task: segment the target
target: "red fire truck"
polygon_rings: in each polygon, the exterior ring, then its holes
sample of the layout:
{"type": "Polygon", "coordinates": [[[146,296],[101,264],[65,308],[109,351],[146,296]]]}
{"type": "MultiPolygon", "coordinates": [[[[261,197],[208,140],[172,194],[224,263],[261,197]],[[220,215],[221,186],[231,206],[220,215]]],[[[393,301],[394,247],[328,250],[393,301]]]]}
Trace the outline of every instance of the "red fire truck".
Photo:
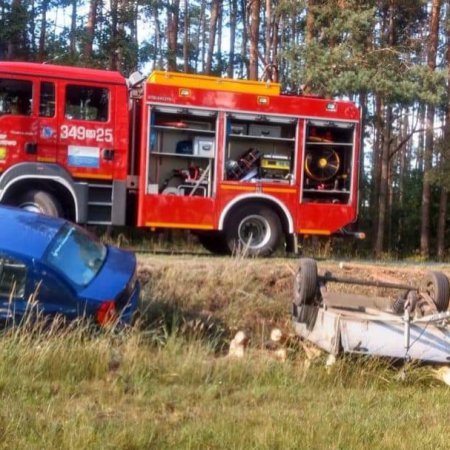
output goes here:
{"type": "Polygon", "coordinates": [[[193,230],[207,249],[221,254],[242,246],[248,254],[269,255],[282,240],[292,247],[297,235],[327,235],[347,232],[345,227],[356,220],[360,137],[360,111],[353,103],[300,95],[281,95],[279,84],[154,71],[147,79],[134,74],[128,79],[116,72],[41,64],[0,62],[0,202],[69,219],[84,224],[130,225],[154,229],[173,228],[193,230]]]}

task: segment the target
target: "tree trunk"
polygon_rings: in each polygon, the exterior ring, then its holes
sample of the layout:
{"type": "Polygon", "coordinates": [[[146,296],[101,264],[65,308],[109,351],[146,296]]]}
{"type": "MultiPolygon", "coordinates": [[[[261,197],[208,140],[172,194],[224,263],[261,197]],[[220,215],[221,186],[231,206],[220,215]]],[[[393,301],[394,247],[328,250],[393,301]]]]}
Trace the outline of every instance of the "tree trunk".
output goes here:
{"type": "Polygon", "coordinates": [[[373,217],[372,228],[372,236],[374,237],[373,244],[374,253],[376,253],[377,239],[377,234],[379,217],[377,213],[379,194],[380,190],[381,170],[382,148],[383,143],[382,136],[382,131],[384,126],[383,119],[383,110],[382,101],[379,94],[375,98],[375,122],[374,141],[372,157],[372,180],[370,204],[371,217],[373,217]]]}
{"type": "MultiPolygon", "coordinates": [[[[289,27],[287,23],[287,19],[281,14],[278,23],[277,44],[276,48],[278,53],[278,49],[282,50],[286,46],[286,42],[289,42],[287,36],[289,32],[289,27]]],[[[277,66],[277,80],[280,78],[289,79],[285,74],[290,73],[288,67],[291,65],[288,63],[286,58],[281,58],[277,66]]]]}
{"type": "MultiPolygon", "coordinates": [[[[127,7],[128,11],[127,17],[128,17],[127,21],[129,25],[130,29],[130,34],[132,46],[131,56],[129,60],[126,69],[126,74],[132,73],[138,69],[139,53],[138,27],[139,7],[138,2],[127,0],[127,7]]],[[[125,29],[124,31],[124,40],[125,38],[125,29]]]]}
{"type": "Polygon", "coordinates": [[[176,71],[177,67],[177,63],[176,59],[177,55],[177,37],[178,33],[179,11],[179,6],[180,0],[172,0],[167,7],[167,38],[168,48],[167,63],[169,71],[176,71]]]}
{"type": "Polygon", "coordinates": [[[272,64],[271,77],[272,81],[277,82],[279,81],[279,73],[278,58],[279,36],[279,29],[280,17],[277,17],[273,24],[272,39],[271,45],[272,47],[272,64]]]}
{"type": "Polygon", "coordinates": [[[110,38],[111,42],[110,59],[109,68],[112,70],[117,70],[117,54],[116,50],[117,40],[117,35],[118,13],[118,0],[110,0],[111,28],[111,36],[110,38]]]}
{"type": "Polygon", "coordinates": [[[116,43],[115,47],[116,57],[116,65],[115,70],[119,71],[124,72],[125,64],[125,56],[124,52],[125,38],[125,22],[128,17],[128,0],[117,0],[117,24],[116,43]]]}
{"type": "Polygon", "coordinates": [[[212,61],[214,52],[216,33],[217,29],[217,25],[219,14],[219,10],[220,4],[219,0],[213,0],[211,6],[211,12],[209,34],[208,47],[207,51],[205,69],[206,74],[211,74],[212,66],[212,61]]]}
{"type": "Polygon", "coordinates": [[[242,35],[241,50],[241,54],[238,78],[244,78],[244,66],[247,70],[247,78],[248,76],[248,54],[247,50],[248,40],[248,20],[247,16],[248,16],[246,7],[245,0],[240,0],[240,4],[242,16],[242,20],[241,21],[243,25],[242,35]]]}
{"type": "Polygon", "coordinates": [[[438,260],[443,261],[445,254],[445,241],[447,213],[448,197],[448,189],[442,185],[440,194],[439,211],[438,221],[437,240],[437,254],[438,260]]]}
{"type": "Polygon", "coordinates": [[[217,39],[217,74],[222,75],[224,70],[223,63],[222,53],[223,37],[223,8],[219,6],[218,20],[217,39]]]}
{"type": "Polygon", "coordinates": [[[91,0],[89,6],[89,10],[87,22],[85,32],[85,42],[83,54],[84,59],[87,61],[91,60],[93,55],[93,44],[95,35],[95,31],[97,22],[97,16],[98,0],[91,0]]]}
{"type": "MultiPolygon", "coordinates": [[[[430,209],[431,193],[430,174],[432,167],[433,145],[433,132],[435,108],[433,104],[429,104],[427,109],[426,122],[425,151],[424,149],[424,171],[422,197],[421,220],[420,249],[422,257],[429,258],[430,254],[430,209]]],[[[430,20],[430,32],[428,46],[427,65],[432,72],[436,69],[436,60],[439,35],[439,21],[441,4],[441,0],[432,0],[432,6],[430,20]]]]}
{"type": "Polygon", "coordinates": [[[424,166],[424,159],[425,137],[425,132],[423,131],[426,127],[425,122],[426,124],[426,107],[422,104],[418,104],[418,117],[419,129],[422,130],[418,135],[417,164],[417,170],[422,173],[424,169],[423,164],[424,166]]]}
{"type": "Polygon", "coordinates": [[[76,33],[77,27],[77,0],[72,0],[71,7],[72,5],[71,17],[70,38],[70,45],[69,43],[70,53],[71,57],[75,57],[76,53],[76,47],[77,37],[76,33]]]}
{"type": "Polygon", "coordinates": [[[158,5],[155,5],[153,13],[154,20],[155,26],[155,35],[154,40],[155,44],[154,57],[154,66],[156,69],[163,70],[162,44],[161,25],[160,25],[158,5]]]}
{"type": "Polygon", "coordinates": [[[47,13],[49,4],[49,0],[44,0],[41,5],[42,10],[41,15],[41,27],[39,39],[38,58],[38,62],[45,62],[45,46],[46,42],[47,20],[47,13]]]}
{"type": "MultiPolygon", "coordinates": [[[[391,127],[388,125],[383,127],[381,163],[380,178],[378,201],[378,221],[376,234],[375,251],[375,255],[378,259],[382,255],[384,248],[384,239],[387,214],[388,187],[389,173],[389,156],[391,132],[391,127]]],[[[385,108],[385,117],[384,124],[390,124],[392,119],[392,108],[390,105],[385,108]]]]}
{"type": "Polygon", "coordinates": [[[305,42],[306,46],[310,45],[312,42],[314,38],[315,21],[314,12],[315,0],[310,0],[307,2],[306,23],[305,38],[305,42]]]}
{"type": "Polygon", "coordinates": [[[199,50],[200,58],[202,66],[202,72],[206,71],[205,70],[206,56],[206,0],[202,0],[201,5],[200,24],[199,43],[199,50]],[[201,42],[200,40],[201,36],[201,42]]]}
{"type": "Polygon", "coordinates": [[[265,0],[265,30],[264,53],[264,70],[263,75],[265,80],[271,80],[271,51],[272,47],[271,44],[272,42],[271,37],[272,19],[272,15],[271,0],[265,0]]]}
{"type": "Polygon", "coordinates": [[[184,29],[183,52],[183,69],[185,73],[189,73],[189,44],[190,40],[189,27],[190,22],[189,19],[189,0],[184,0],[184,29]]]}
{"type": "Polygon", "coordinates": [[[260,9],[260,0],[249,0],[249,7],[250,15],[249,13],[250,25],[250,35],[249,62],[249,74],[248,78],[251,80],[258,80],[258,45],[259,31],[260,19],[259,15],[260,9]]]}
{"type": "MultiPolygon", "coordinates": [[[[38,55],[39,51],[38,46],[36,35],[36,21],[34,20],[37,16],[35,0],[31,0],[30,9],[30,19],[29,23],[30,43],[30,48],[32,55],[38,55]]],[[[3,29],[4,25],[4,20],[1,20],[2,16],[4,17],[4,6],[2,12],[0,9],[0,29],[3,29]]],[[[2,60],[2,53],[1,49],[3,46],[0,41],[0,60],[2,60]]]]}
{"type": "MultiPolygon", "coordinates": [[[[313,42],[316,31],[315,30],[316,27],[315,22],[315,9],[317,0],[308,0],[307,3],[306,19],[305,42],[306,47],[310,46],[313,42]]],[[[306,94],[311,93],[311,88],[310,86],[312,81],[309,74],[304,81],[304,85],[303,89],[306,94]]],[[[293,29],[293,36],[295,36],[297,30],[293,29]]]]}
{"type": "Polygon", "coordinates": [[[236,31],[237,9],[237,0],[230,0],[230,37],[229,58],[227,70],[227,76],[230,78],[234,78],[235,48],[236,31]]]}
{"type": "MultiPolygon", "coordinates": [[[[402,149],[400,150],[399,161],[399,184],[398,203],[399,211],[403,212],[404,208],[405,188],[405,180],[407,172],[407,161],[409,160],[408,153],[409,142],[406,142],[402,149]]],[[[395,244],[397,251],[401,252],[405,224],[404,215],[400,214],[398,222],[397,234],[395,244]]],[[[406,109],[403,114],[401,128],[401,140],[404,140],[409,133],[409,124],[408,115],[409,109],[406,109]]]]}
{"type": "MultiPolygon", "coordinates": [[[[448,193],[448,189],[446,185],[441,186],[439,209],[437,237],[437,258],[442,261],[445,255],[446,215],[447,217],[448,193]]],[[[445,142],[449,143],[450,133],[450,79],[447,79],[447,102],[445,110],[444,138],[445,142]]],[[[446,53],[447,74],[450,76],[450,15],[449,4],[447,5],[446,46],[447,44],[446,53]]],[[[448,162],[449,151],[447,148],[448,143],[442,151],[442,159],[441,164],[445,167],[448,162]]]]}

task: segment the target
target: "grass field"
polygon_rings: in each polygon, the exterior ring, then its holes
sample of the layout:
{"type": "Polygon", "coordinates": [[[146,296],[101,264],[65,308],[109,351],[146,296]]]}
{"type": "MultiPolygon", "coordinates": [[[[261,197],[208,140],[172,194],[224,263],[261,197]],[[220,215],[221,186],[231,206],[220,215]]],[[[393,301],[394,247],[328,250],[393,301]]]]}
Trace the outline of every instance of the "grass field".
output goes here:
{"type": "MultiPolygon", "coordinates": [[[[309,361],[301,345],[290,348],[288,361],[280,364],[261,348],[274,325],[290,333],[289,309],[295,260],[251,260],[210,258],[140,257],[140,275],[144,282],[143,315],[140,326],[124,334],[108,333],[95,336],[82,327],[71,330],[20,330],[2,337],[0,344],[0,448],[15,449],[298,449],[425,449],[447,449],[450,430],[448,412],[450,389],[434,378],[430,367],[408,366],[405,371],[384,361],[362,358],[343,358],[330,368],[325,367],[326,354],[309,361]],[[252,339],[245,359],[235,360],[224,356],[230,339],[239,329],[245,329],[252,339]]],[[[423,268],[368,267],[354,265],[354,271],[363,276],[414,279],[423,268]]],[[[327,262],[327,266],[339,271],[336,264],[327,262]]]]}

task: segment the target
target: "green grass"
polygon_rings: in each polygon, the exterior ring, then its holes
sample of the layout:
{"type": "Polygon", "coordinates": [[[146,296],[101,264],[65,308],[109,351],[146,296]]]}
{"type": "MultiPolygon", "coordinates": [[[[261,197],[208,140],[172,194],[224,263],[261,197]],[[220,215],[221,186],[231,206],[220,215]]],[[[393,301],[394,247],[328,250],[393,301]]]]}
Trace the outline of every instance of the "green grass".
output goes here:
{"type": "Polygon", "coordinates": [[[279,364],[260,348],[274,324],[289,332],[290,275],[292,267],[283,260],[247,261],[213,259],[185,260],[153,257],[141,260],[141,273],[151,280],[144,287],[144,306],[148,307],[140,327],[123,334],[112,333],[94,334],[85,327],[63,330],[16,331],[0,337],[0,448],[11,449],[290,449],[445,449],[450,431],[448,412],[449,388],[434,379],[429,367],[409,366],[403,378],[401,369],[378,359],[344,357],[327,371],[324,354],[308,364],[301,346],[293,347],[287,362],[279,364]],[[223,352],[234,332],[243,327],[253,339],[246,357],[241,360],[229,359],[223,352]]]}
{"type": "Polygon", "coordinates": [[[410,368],[405,381],[397,380],[398,370],[378,361],[360,359],[342,360],[328,372],[321,357],[307,369],[301,352],[284,364],[269,359],[256,348],[250,350],[247,358],[237,361],[216,355],[206,342],[172,335],[162,344],[137,332],[126,336],[107,335],[92,337],[84,331],[75,331],[69,334],[33,337],[17,335],[3,337],[0,352],[0,392],[2,408],[0,412],[1,448],[109,448],[113,449],[164,448],[270,449],[279,448],[447,448],[446,437],[450,431],[447,415],[449,390],[435,382],[426,368],[410,368]]]}

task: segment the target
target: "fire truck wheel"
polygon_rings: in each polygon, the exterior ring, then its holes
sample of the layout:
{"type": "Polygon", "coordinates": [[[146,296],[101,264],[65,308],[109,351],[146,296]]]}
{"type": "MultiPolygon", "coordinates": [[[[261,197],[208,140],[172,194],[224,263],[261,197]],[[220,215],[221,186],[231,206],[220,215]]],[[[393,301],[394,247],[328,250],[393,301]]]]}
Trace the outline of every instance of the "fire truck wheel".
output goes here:
{"type": "Polygon", "coordinates": [[[205,232],[203,233],[198,233],[197,236],[201,244],[204,248],[212,253],[222,255],[228,254],[229,250],[224,237],[222,233],[218,232],[213,232],[209,233],[205,232]]]}
{"type": "Polygon", "coordinates": [[[267,207],[259,205],[250,205],[235,211],[230,217],[225,228],[225,236],[227,245],[230,252],[241,252],[249,256],[267,256],[273,253],[276,249],[280,242],[282,231],[281,223],[279,217],[274,211],[267,207]]]}
{"type": "Polygon", "coordinates": [[[310,258],[301,258],[298,270],[295,277],[294,284],[294,303],[298,306],[308,304],[312,304],[316,296],[318,288],[318,279],[317,264],[315,260],[310,258]]]}
{"type": "Polygon", "coordinates": [[[32,190],[27,192],[20,197],[16,205],[20,208],[30,211],[45,214],[50,216],[59,217],[63,217],[61,205],[58,200],[51,194],[45,191],[36,190],[32,190]]]}
{"type": "Polygon", "coordinates": [[[445,274],[441,272],[435,271],[429,271],[426,276],[423,285],[423,291],[430,296],[436,306],[438,311],[447,311],[449,304],[450,290],[449,281],[445,274]]]}

